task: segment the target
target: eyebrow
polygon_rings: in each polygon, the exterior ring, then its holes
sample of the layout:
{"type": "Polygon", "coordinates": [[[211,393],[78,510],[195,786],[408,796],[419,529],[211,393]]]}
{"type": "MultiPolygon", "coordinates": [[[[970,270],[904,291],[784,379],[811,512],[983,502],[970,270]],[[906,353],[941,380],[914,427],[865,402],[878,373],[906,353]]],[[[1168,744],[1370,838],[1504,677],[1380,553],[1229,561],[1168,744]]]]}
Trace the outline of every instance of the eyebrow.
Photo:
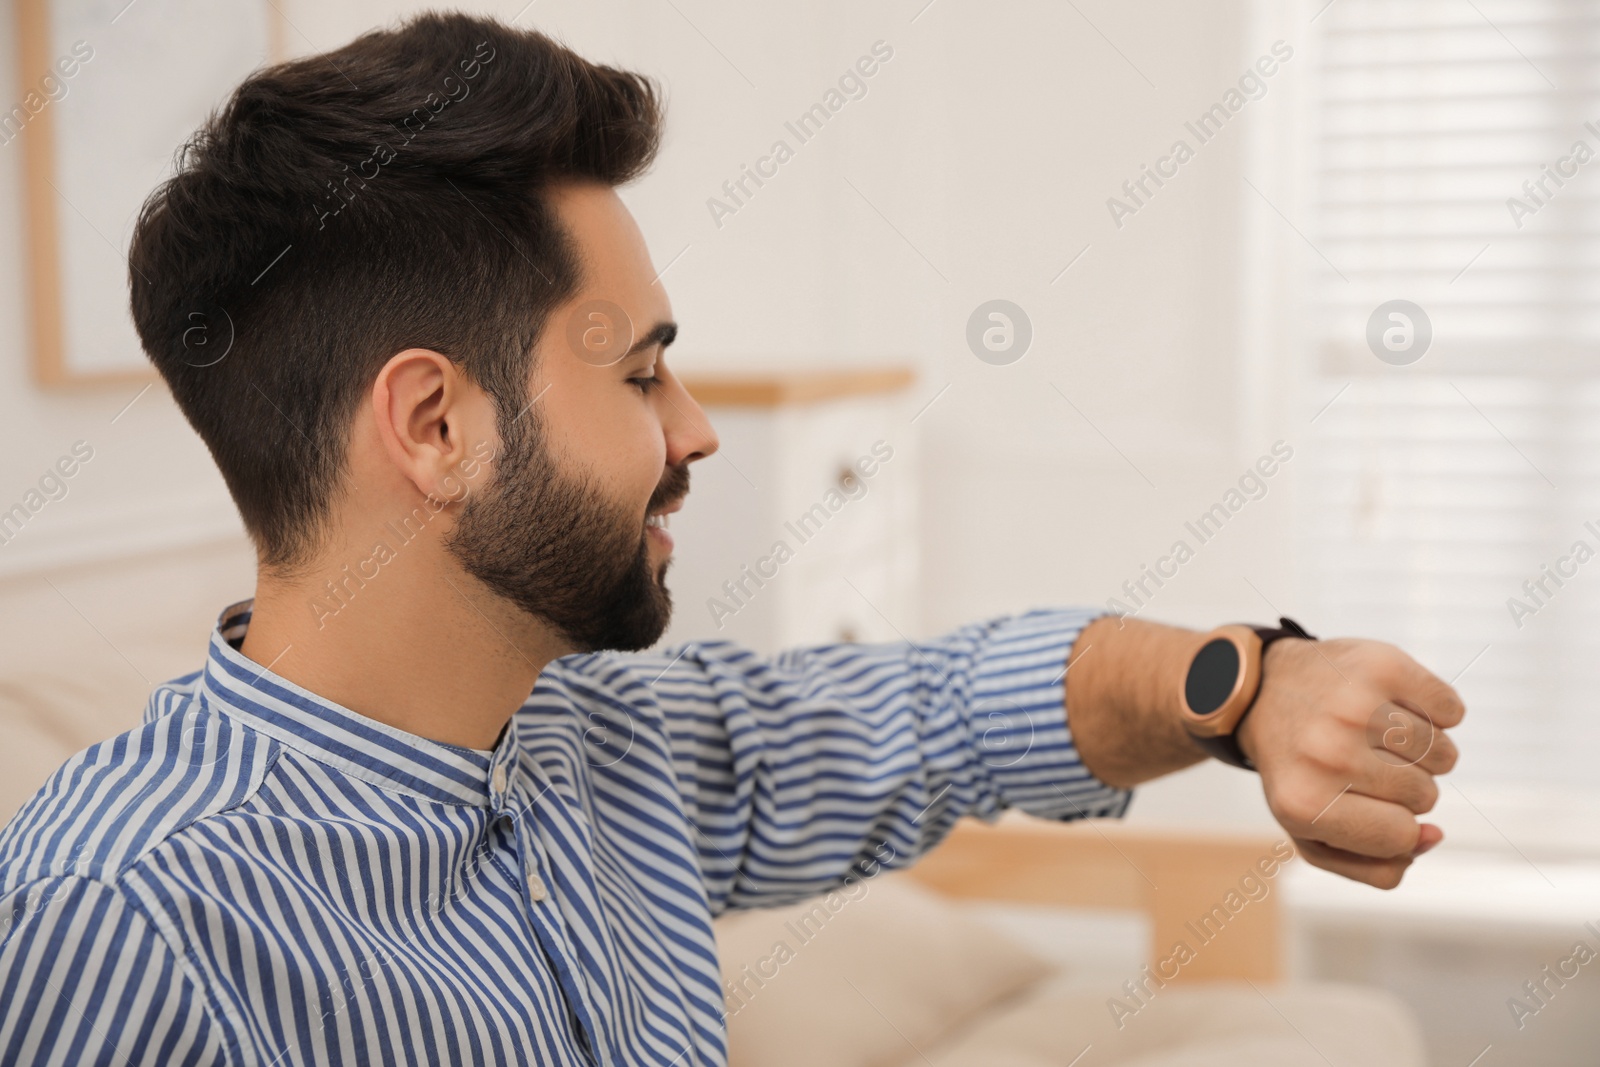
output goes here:
{"type": "Polygon", "coordinates": [[[664,349],[675,341],[678,330],[676,322],[667,321],[658,323],[651,331],[634,343],[623,358],[627,358],[659,345],[664,349]]]}

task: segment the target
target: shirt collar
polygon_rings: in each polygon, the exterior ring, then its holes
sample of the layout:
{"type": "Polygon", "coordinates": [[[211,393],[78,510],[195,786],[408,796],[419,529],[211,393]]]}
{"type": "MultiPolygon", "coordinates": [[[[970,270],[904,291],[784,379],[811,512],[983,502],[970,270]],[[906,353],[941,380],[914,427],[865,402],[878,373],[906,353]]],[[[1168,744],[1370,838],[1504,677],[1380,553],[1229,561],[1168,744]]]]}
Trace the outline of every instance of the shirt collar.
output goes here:
{"type": "Polygon", "coordinates": [[[434,801],[494,807],[505,803],[505,793],[515,767],[516,720],[514,715],[493,752],[488,752],[437,742],[393,727],[329,701],[280,676],[238,651],[252,617],[252,598],[225,608],[212,632],[207,659],[200,678],[200,694],[204,701],[301,753],[379,787],[434,801]]]}

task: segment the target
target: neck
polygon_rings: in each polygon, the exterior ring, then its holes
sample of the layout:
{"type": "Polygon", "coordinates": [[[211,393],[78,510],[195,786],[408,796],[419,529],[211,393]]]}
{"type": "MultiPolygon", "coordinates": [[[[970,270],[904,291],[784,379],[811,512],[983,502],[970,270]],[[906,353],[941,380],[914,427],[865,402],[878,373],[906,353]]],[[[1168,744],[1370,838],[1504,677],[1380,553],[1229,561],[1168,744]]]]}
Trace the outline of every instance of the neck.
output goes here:
{"type": "Polygon", "coordinates": [[[286,581],[259,575],[251,620],[241,650],[245,656],[323,698],[372,719],[431,740],[481,750],[493,749],[507,723],[531,692],[541,670],[551,660],[570,651],[530,616],[494,595],[435,548],[418,541],[378,562],[368,552],[334,553],[305,576],[286,581]]]}

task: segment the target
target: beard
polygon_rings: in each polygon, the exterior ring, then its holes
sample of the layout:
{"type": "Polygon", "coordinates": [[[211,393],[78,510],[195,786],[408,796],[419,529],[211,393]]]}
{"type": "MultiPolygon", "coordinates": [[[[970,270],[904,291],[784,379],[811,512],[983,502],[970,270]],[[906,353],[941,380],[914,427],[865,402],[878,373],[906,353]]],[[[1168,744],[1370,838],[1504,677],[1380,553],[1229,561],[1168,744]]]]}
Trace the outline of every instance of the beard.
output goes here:
{"type": "MultiPolygon", "coordinates": [[[[660,639],[671,617],[671,597],[663,582],[670,558],[653,567],[643,518],[631,505],[610,500],[590,479],[563,474],[530,418],[500,426],[503,447],[490,482],[480,493],[468,496],[446,546],[467,571],[496,594],[552,627],[576,651],[641,650],[660,639]]],[[[648,513],[677,500],[689,491],[687,466],[669,466],[644,510],[648,513]]]]}

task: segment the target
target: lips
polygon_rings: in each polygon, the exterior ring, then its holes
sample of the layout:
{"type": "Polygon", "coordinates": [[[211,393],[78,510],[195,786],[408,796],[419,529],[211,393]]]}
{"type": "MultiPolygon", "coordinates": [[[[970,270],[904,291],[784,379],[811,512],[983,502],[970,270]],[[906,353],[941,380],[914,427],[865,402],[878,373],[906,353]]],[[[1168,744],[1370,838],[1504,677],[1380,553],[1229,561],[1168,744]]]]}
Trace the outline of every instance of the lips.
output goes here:
{"type": "Polygon", "coordinates": [[[661,550],[670,554],[673,546],[673,539],[667,528],[669,524],[668,516],[680,510],[689,490],[689,479],[687,466],[682,465],[670,466],[648,501],[644,524],[647,538],[661,550]]]}
{"type": "Polygon", "coordinates": [[[674,541],[668,530],[668,516],[681,508],[681,501],[647,515],[645,522],[646,537],[657,545],[665,552],[670,553],[674,546],[674,541]]]}
{"type": "Polygon", "coordinates": [[[683,505],[683,499],[679,499],[646,515],[646,525],[665,529],[668,525],[667,516],[680,510],[683,505]]]}

